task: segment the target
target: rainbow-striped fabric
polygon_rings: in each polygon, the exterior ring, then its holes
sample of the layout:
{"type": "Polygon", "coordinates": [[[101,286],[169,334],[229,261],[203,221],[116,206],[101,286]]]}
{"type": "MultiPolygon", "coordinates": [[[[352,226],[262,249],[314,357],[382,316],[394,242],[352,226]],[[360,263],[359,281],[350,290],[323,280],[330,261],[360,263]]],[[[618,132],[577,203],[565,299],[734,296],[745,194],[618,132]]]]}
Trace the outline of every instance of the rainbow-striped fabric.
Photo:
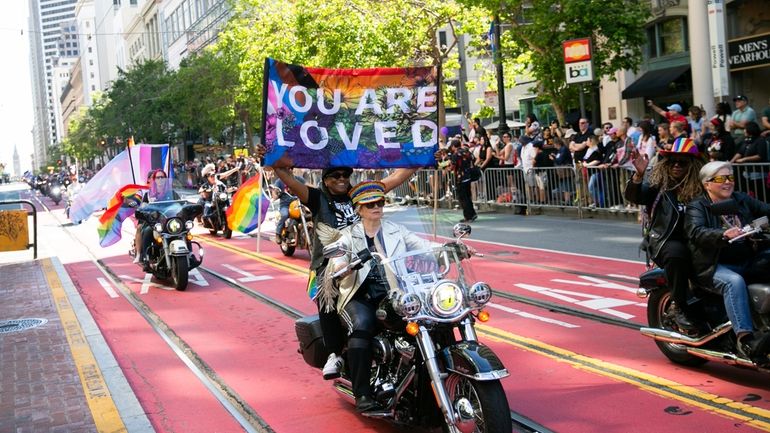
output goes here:
{"type": "Polygon", "coordinates": [[[262,192],[261,180],[262,178],[260,171],[255,176],[250,179],[240,187],[233,197],[231,206],[226,210],[226,216],[228,225],[232,230],[236,230],[245,233],[252,231],[257,228],[264,219],[269,205],[269,201],[262,192]],[[258,200],[262,201],[261,206],[258,200]]]}
{"type": "Polygon", "coordinates": [[[122,238],[121,234],[122,222],[134,213],[142,200],[138,193],[143,189],[148,189],[148,186],[144,185],[129,184],[123,187],[111,198],[107,209],[99,219],[100,224],[97,229],[102,247],[107,247],[116,243],[122,238]]]}

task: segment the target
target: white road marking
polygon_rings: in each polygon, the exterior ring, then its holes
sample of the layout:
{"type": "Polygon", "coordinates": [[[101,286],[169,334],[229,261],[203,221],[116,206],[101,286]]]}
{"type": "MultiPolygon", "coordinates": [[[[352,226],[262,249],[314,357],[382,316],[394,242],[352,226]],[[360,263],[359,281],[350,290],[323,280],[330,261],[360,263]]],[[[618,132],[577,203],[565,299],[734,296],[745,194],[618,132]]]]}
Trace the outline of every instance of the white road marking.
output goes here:
{"type": "Polygon", "coordinates": [[[513,314],[526,318],[540,321],[568,328],[577,328],[581,326],[562,321],[548,318],[525,312],[504,306],[498,304],[492,303],[488,303],[487,306],[493,308],[513,314]]]}
{"type": "Polygon", "coordinates": [[[638,282],[639,278],[638,276],[632,276],[620,274],[608,274],[609,277],[619,278],[626,279],[636,282],[638,282]]]}
{"type": "Polygon", "coordinates": [[[145,274],[143,279],[141,279],[126,275],[122,275],[118,276],[122,279],[142,284],[141,285],[140,294],[148,294],[150,287],[158,288],[165,290],[172,290],[174,289],[161,284],[157,283],[151,281],[152,277],[152,274],[145,274]]]}
{"type": "Polygon", "coordinates": [[[640,305],[636,302],[623,300],[567,290],[551,288],[542,286],[518,283],[514,286],[527,290],[538,293],[557,299],[586,308],[598,311],[627,320],[637,316],[615,310],[614,307],[633,305],[640,305]]]}
{"type": "Polygon", "coordinates": [[[268,275],[264,275],[258,276],[245,271],[238,268],[232,265],[224,264],[223,266],[243,276],[244,277],[236,279],[240,282],[251,282],[267,280],[273,279],[273,277],[268,275]]]}
{"type": "Polygon", "coordinates": [[[119,296],[112,286],[107,281],[105,278],[99,277],[97,279],[100,284],[107,293],[109,297],[114,298],[118,298],[119,296]]]}
{"type": "Polygon", "coordinates": [[[197,268],[188,271],[188,282],[195,284],[201,287],[205,287],[209,286],[209,284],[197,268]]]}

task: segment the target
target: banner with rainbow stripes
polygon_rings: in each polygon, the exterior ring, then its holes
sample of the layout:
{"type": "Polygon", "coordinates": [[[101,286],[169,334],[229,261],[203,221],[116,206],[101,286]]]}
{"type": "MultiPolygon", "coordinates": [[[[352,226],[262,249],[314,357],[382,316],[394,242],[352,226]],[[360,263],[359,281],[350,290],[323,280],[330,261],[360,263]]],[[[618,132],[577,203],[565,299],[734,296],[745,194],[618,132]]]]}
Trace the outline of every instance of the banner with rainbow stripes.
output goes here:
{"type": "Polygon", "coordinates": [[[107,209],[99,219],[99,225],[97,229],[100,240],[100,246],[107,247],[114,244],[120,240],[122,236],[121,233],[122,223],[125,219],[134,214],[137,207],[139,207],[141,200],[139,193],[142,189],[148,189],[148,186],[144,185],[129,184],[121,188],[111,199],[107,209]]]}
{"type": "Polygon", "coordinates": [[[226,214],[227,222],[230,229],[239,231],[243,233],[247,233],[256,229],[265,218],[269,205],[269,201],[263,193],[261,182],[262,178],[261,171],[258,171],[256,175],[243,184],[233,196],[231,206],[227,209],[226,214]]]}

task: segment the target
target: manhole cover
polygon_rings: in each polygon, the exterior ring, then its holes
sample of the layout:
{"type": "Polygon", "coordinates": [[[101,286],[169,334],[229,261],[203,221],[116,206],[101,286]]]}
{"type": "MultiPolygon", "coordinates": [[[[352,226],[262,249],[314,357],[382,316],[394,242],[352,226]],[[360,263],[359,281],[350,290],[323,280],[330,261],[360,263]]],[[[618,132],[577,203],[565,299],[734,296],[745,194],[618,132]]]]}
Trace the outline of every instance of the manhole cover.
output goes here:
{"type": "Polygon", "coordinates": [[[0,334],[15,332],[33,328],[47,323],[47,319],[31,318],[26,319],[20,319],[14,320],[0,321],[0,334]]]}

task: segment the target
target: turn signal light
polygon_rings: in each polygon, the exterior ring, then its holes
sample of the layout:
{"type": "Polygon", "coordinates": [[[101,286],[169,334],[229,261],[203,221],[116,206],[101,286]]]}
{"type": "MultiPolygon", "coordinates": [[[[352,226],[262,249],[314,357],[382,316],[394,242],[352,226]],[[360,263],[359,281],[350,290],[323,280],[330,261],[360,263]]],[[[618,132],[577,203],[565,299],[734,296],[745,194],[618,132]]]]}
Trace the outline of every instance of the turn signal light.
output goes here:
{"type": "Polygon", "coordinates": [[[413,322],[409,322],[406,327],[406,333],[411,336],[416,336],[419,332],[419,326],[417,323],[413,322]]]}
{"type": "Polygon", "coordinates": [[[483,310],[479,312],[477,317],[479,321],[483,323],[488,321],[490,317],[490,314],[485,310],[483,310]]]}
{"type": "Polygon", "coordinates": [[[186,238],[188,241],[192,241],[193,239],[193,235],[191,233],[187,233],[186,238]]]}

